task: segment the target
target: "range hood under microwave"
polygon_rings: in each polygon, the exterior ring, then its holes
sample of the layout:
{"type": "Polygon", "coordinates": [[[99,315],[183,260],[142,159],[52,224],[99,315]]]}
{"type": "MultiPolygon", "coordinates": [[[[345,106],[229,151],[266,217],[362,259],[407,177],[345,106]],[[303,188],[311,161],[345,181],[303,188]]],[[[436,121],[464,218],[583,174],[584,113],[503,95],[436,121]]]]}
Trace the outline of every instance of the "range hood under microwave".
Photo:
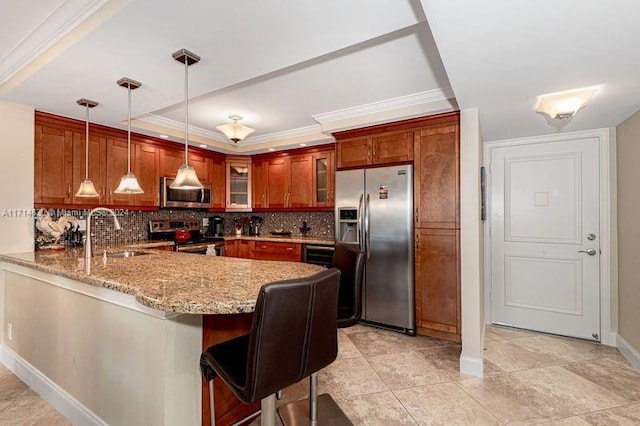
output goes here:
{"type": "Polygon", "coordinates": [[[212,207],[211,194],[212,183],[203,182],[204,189],[187,190],[181,189],[171,189],[170,186],[175,178],[164,177],[160,179],[160,208],[181,208],[204,209],[208,209],[212,207]]]}

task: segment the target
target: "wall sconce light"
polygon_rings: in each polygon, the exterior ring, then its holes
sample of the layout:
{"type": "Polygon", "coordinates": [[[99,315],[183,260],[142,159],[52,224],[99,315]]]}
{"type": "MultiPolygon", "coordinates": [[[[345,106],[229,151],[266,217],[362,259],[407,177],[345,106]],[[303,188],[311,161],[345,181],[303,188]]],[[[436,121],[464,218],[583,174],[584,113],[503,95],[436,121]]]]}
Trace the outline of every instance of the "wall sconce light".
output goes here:
{"type": "Polygon", "coordinates": [[[230,115],[229,117],[232,121],[232,123],[216,126],[217,129],[226,135],[228,139],[229,139],[235,143],[242,140],[254,131],[254,129],[243,125],[237,122],[243,118],[238,115],[230,115]]]}
{"type": "Polygon", "coordinates": [[[582,108],[587,105],[597,90],[597,87],[584,88],[542,95],[538,97],[538,104],[536,108],[536,112],[547,114],[550,118],[560,120],[567,120],[572,117],[582,108]]]}

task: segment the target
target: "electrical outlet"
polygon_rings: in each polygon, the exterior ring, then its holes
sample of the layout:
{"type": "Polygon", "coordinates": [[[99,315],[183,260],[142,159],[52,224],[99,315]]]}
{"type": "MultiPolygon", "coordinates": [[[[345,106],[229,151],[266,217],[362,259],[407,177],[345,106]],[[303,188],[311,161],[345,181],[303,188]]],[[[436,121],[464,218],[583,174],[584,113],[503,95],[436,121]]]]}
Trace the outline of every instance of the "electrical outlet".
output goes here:
{"type": "Polygon", "coordinates": [[[10,341],[12,341],[13,335],[13,328],[11,323],[8,323],[7,328],[7,339],[10,341]]]}
{"type": "Polygon", "coordinates": [[[209,218],[206,218],[206,217],[202,219],[202,226],[204,227],[209,226],[209,218]]]}
{"type": "Polygon", "coordinates": [[[84,219],[79,219],[78,222],[78,230],[83,232],[86,231],[86,220],[84,219]]]}

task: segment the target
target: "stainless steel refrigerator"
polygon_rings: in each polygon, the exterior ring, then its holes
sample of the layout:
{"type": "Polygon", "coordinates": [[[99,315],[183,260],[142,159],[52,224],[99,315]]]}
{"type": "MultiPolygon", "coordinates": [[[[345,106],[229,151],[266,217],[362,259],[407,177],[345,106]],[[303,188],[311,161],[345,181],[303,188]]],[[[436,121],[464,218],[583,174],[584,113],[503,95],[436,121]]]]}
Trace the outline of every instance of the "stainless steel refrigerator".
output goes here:
{"type": "Polygon", "coordinates": [[[341,171],[336,172],[335,191],[335,208],[336,242],[342,244],[350,244],[358,246],[366,253],[366,259],[363,292],[363,320],[369,322],[391,327],[410,334],[415,334],[414,291],[413,228],[413,166],[408,165],[341,171]]]}

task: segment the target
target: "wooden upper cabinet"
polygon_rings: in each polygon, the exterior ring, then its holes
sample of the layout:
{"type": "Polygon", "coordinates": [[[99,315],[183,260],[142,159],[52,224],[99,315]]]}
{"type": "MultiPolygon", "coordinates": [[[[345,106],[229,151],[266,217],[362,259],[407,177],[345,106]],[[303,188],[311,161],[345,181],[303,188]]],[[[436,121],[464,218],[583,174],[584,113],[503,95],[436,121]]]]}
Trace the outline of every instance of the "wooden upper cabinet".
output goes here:
{"type": "Polygon", "coordinates": [[[199,179],[204,182],[209,182],[210,176],[209,171],[210,167],[211,159],[198,154],[189,153],[189,164],[194,168],[199,179]]]}
{"type": "Polygon", "coordinates": [[[318,207],[330,207],[334,205],[335,189],[335,151],[331,150],[314,154],[314,168],[313,172],[314,186],[314,199],[313,206],[318,207]]]}
{"type": "Polygon", "coordinates": [[[314,200],[314,158],[313,154],[308,154],[304,155],[296,155],[290,157],[290,176],[288,202],[288,207],[312,207],[314,200]]]}
{"type": "Polygon", "coordinates": [[[221,159],[211,159],[210,166],[210,178],[208,179],[212,185],[212,193],[211,197],[212,201],[212,208],[221,209],[225,207],[226,176],[225,161],[221,159]]]}
{"type": "Polygon", "coordinates": [[[337,165],[338,169],[343,168],[368,166],[372,163],[371,152],[372,139],[368,137],[362,137],[360,138],[353,138],[340,140],[336,143],[337,161],[337,165]]]}
{"type": "MultiPolygon", "coordinates": [[[[127,173],[128,157],[128,144],[126,139],[117,139],[107,139],[107,193],[106,200],[107,204],[112,205],[129,206],[134,205],[134,196],[125,194],[118,194],[114,193],[118,186],[123,175],[127,173]]],[[[135,164],[136,152],[132,143],[131,164],[135,164]]]]}
{"type": "Polygon", "coordinates": [[[414,144],[415,160],[414,164],[415,186],[416,227],[423,228],[459,228],[459,127],[457,122],[433,126],[417,131],[414,144]]]}
{"type": "Polygon", "coordinates": [[[416,325],[424,330],[418,330],[418,334],[426,334],[458,341],[461,331],[461,310],[459,256],[459,231],[452,229],[416,229],[415,248],[415,293],[416,325]]]}
{"type": "Polygon", "coordinates": [[[73,135],[72,131],[44,125],[35,125],[35,147],[34,158],[35,186],[34,191],[35,203],[64,204],[71,203],[74,192],[73,183],[73,135]]]}
{"type": "Polygon", "coordinates": [[[411,130],[410,132],[397,132],[371,137],[372,160],[372,164],[384,164],[406,162],[410,162],[413,160],[414,148],[414,134],[411,130]]]}
{"type": "Polygon", "coordinates": [[[272,208],[283,208],[288,207],[289,196],[290,168],[289,157],[281,157],[268,160],[266,171],[267,189],[266,187],[268,207],[272,208]]]}
{"type": "Polygon", "coordinates": [[[90,132],[89,142],[88,175],[100,197],[94,198],[74,197],[80,185],[85,178],[85,133],[73,132],[73,168],[72,203],[82,205],[93,205],[104,204],[106,201],[106,176],[107,156],[106,152],[107,144],[106,138],[92,135],[90,132]]]}
{"type": "Polygon", "coordinates": [[[252,163],[252,206],[255,208],[268,208],[267,193],[267,175],[266,173],[268,164],[268,160],[258,160],[252,163]]]}
{"type": "MultiPolygon", "coordinates": [[[[160,168],[160,177],[175,177],[177,173],[178,168],[185,163],[185,154],[184,150],[170,149],[163,149],[161,153],[160,168]]],[[[201,155],[189,152],[189,165],[194,168],[199,179],[203,182],[209,182],[210,177],[209,172],[209,164],[210,160],[201,155]]]]}
{"type": "Polygon", "coordinates": [[[136,176],[141,187],[144,192],[143,194],[136,194],[134,197],[134,204],[137,206],[159,206],[159,178],[160,148],[148,144],[140,143],[132,143],[132,149],[135,153],[135,159],[133,172],[136,176]]]}

